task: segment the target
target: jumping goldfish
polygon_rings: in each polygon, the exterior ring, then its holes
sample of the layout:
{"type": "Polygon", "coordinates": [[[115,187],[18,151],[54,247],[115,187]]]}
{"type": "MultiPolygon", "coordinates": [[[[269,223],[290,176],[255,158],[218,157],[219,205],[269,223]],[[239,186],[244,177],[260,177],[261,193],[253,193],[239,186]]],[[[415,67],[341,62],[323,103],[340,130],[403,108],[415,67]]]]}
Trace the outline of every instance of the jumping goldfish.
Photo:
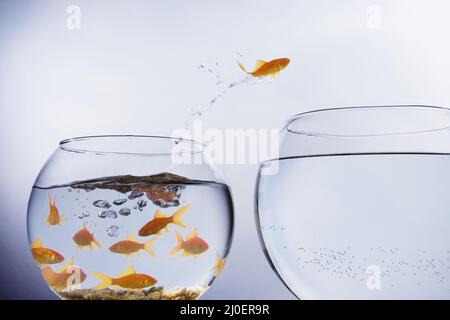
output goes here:
{"type": "Polygon", "coordinates": [[[143,250],[147,252],[150,256],[155,256],[155,254],[153,250],[152,251],[152,246],[154,242],[156,239],[154,238],[144,243],[141,243],[136,240],[132,235],[129,235],[127,239],[127,240],[120,241],[112,245],[109,249],[110,251],[115,253],[129,255],[133,253],[137,253],[139,250],[143,250]]]}
{"type": "Polygon", "coordinates": [[[60,216],[58,208],[56,206],[56,198],[54,198],[52,202],[51,198],[49,193],[48,195],[49,203],[49,213],[47,217],[46,216],[46,221],[48,225],[60,225],[60,224],[64,219],[64,217],[60,216]]]}
{"type": "Polygon", "coordinates": [[[167,226],[171,223],[175,224],[182,227],[186,227],[186,224],[180,219],[185,213],[188,209],[189,205],[186,205],[176,211],[172,216],[168,216],[164,215],[161,211],[157,210],[155,212],[154,218],[142,227],[139,231],[139,236],[147,236],[155,234],[160,234],[163,229],[167,230],[167,226]]]}
{"type": "Polygon", "coordinates": [[[102,281],[93,290],[99,290],[104,289],[110,286],[118,286],[127,289],[142,289],[153,285],[157,283],[157,280],[152,277],[145,274],[137,274],[132,266],[129,266],[124,272],[117,277],[113,278],[98,272],[93,272],[91,273],[102,281]]]}
{"type": "Polygon", "coordinates": [[[48,266],[42,269],[42,273],[43,277],[50,287],[56,290],[62,290],[67,288],[72,285],[76,285],[81,283],[85,280],[87,276],[84,272],[80,267],[73,264],[73,259],[70,259],[68,263],[58,272],[53,271],[53,269],[48,266]]]}
{"type": "Polygon", "coordinates": [[[215,276],[217,279],[220,275],[224,267],[226,262],[226,258],[221,259],[221,258],[218,252],[216,256],[216,263],[213,268],[213,269],[215,272],[215,276]]]}
{"type": "Polygon", "coordinates": [[[76,233],[73,237],[73,240],[77,245],[80,249],[84,247],[88,247],[92,252],[93,248],[93,244],[97,245],[100,249],[102,247],[100,243],[94,239],[94,232],[90,233],[86,226],[85,222],[83,228],[76,233]]]}
{"type": "Polygon", "coordinates": [[[38,265],[39,266],[43,264],[56,264],[61,262],[64,261],[64,257],[60,254],[52,249],[43,247],[42,243],[40,240],[36,240],[31,244],[30,249],[33,257],[35,261],[38,265]]]}
{"type": "Polygon", "coordinates": [[[201,254],[206,251],[209,247],[207,243],[202,239],[198,236],[196,227],[191,232],[186,238],[186,240],[184,240],[179,232],[176,232],[177,244],[169,253],[169,255],[173,255],[182,250],[183,250],[183,256],[192,256],[196,257],[196,256],[201,254]]]}
{"type": "Polygon", "coordinates": [[[272,76],[272,78],[276,78],[276,77],[282,70],[286,68],[290,61],[290,58],[281,58],[275,59],[268,62],[262,60],[258,60],[253,71],[251,72],[247,71],[243,65],[239,61],[238,63],[239,67],[245,72],[250,75],[254,77],[259,77],[272,76]]]}

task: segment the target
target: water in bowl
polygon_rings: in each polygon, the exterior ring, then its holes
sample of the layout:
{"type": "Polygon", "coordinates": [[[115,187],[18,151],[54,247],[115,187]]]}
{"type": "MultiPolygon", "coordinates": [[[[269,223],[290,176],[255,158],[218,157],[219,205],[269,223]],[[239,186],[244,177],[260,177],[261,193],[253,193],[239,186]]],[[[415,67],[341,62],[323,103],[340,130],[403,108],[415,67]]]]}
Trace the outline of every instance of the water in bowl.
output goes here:
{"type": "Polygon", "coordinates": [[[301,298],[346,299],[450,298],[450,253],[448,244],[450,228],[450,156],[445,154],[346,154],[288,158],[279,160],[279,172],[274,175],[264,175],[265,168],[272,168],[270,161],[262,165],[258,196],[258,218],[262,238],[268,257],[277,273],[294,294],[301,298]]]}
{"type": "Polygon", "coordinates": [[[197,181],[167,173],[145,177],[127,176],[108,177],[43,188],[35,185],[30,199],[28,226],[31,247],[38,245],[61,255],[65,261],[56,260],[51,263],[39,264],[45,279],[53,290],[64,299],[196,299],[203,293],[220,273],[230,246],[232,227],[232,206],[229,189],[226,185],[217,182],[197,181]],[[139,231],[156,217],[169,217],[182,208],[188,209],[180,216],[181,223],[177,224],[166,220],[167,227],[156,233],[147,230],[147,234],[140,236],[139,231]],[[112,246],[122,241],[131,241],[139,244],[119,253],[112,246]],[[183,242],[195,237],[190,247],[179,247],[175,254],[168,254],[179,244],[178,232],[183,242]],[[61,221],[49,221],[50,206],[53,202],[61,221]],[[109,286],[98,288],[103,281],[100,274],[116,279],[109,286]],[[91,234],[95,240],[82,243],[77,237],[84,228],[84,239],[91,234]],[[126,278],[130,274],[139,275],[126,278]]]}

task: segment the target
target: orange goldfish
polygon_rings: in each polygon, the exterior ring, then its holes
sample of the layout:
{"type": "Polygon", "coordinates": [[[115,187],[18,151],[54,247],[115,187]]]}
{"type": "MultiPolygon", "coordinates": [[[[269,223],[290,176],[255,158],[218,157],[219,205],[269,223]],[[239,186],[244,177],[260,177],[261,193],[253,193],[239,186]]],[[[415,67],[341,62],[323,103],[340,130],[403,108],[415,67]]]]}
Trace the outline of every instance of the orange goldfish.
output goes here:
{"type": "Polygon", "coordinates": [[[226,258],[221,259],[221,258],[218,252],[216,256],[216,263],[213,268],[213,269],[215,272],[215,276],[216,278],[219,277],[224,267],[226,262],[226,258]]]}
{"type": "Polygon", "coordinates": [[[43,277],[50,287],[56,290],[62,290],[74,284],[80,284],[85,280],[87,276],[81,268],[73,264],[73,259],[70,259],[68,263],[58,272],[54,272],[52,268],[48,266],[42,269],[42,273],[43,277]]]}
{"type": "Polygon", "coordinates": [[[56,264],[61,262],[64,261],[64,257],[60,254],[52,249],[43,247],[42,243],[40,240],[36,240],[31,244],[30,249],[33,257],[35,261],[38,265],[39,266],[43,264],[56,264]]]}
{"type": "Polygon", "coordinates": [[[60,225],[60,224],[64,219],[64,217],[60,216],[58,208],[56,206],[56,197],[52,202],[50,195],[51,194],[48,194],[49,204],[49,213],[47,217],[46,216],[46,221],[48,225],[60,225]]]}
{"type": "Polygon", "coordinates": [[[153,186],[144,187],[137,189],[140,191],[146,193],[147,198],[155,204],[159,206],[164,206],[169,204],[174,205],[179,205],[179,198],[181,193],[180,191],[183,186],[177,186],[155,185],[151,185],[153,186]]]}
{"type": "Polygon", "coordinates": [[[201,254],[206,251],[209,247],[207,243],[202,239],[198,236],[196,227],[191,232],[186,238],[186,240],[183,240],[181,234],[178,232],[176,232],[177,241],[177,245],[169,252],[169,255],[173,255],[182,250],[183,250],[183,256],[192,256],[196,257],[196,256],[201,254]]]}
{"type": "Polygon", "coordinates": [[[276,78],[276,77],[282,70],[286,68],[290,61],[290,58],[281,58],[275,59],[268,62],[262,60],[258,60],[253,71],[249,73],[242,64],[238,62],[239,67],[245,72],[250,75],[254,77],[259,77],[272,76],[272,78],[276,78]]]}
{"type": "Polygon", "coordinates": [[[83,228],[76,233],[73,237],[73,240],[77,245],[80,249],[84,247],[88,247],[92,252],[93,248],[93,244],[97,245],[100,249],[102,247],[100,243],[94,238],[94,232],[90,233],[86,226],[86,223],[84,223],[83,228]]]}
{"type": "Polygon", "coordinates": [[[153,250],[152,249],[152,245],[156,239],[154,238],[144,243],[141,243],[136,240],[132,235],[129,235],[127,239],[127,240],[120,241],[112,245],[109,249],[110,251],[115,253],[129,255],[133,253],[137,253],[140,250],[144,250],[151,256],[155,256],[155,254],[153,250]]]}
{"type": "Polygon", "coordinates": [[[187,227],[181,219],[181,218],[185,213],[188,209],[189,205],[186,205],[176,211],[172,216],[168,216],[164,215],[161,211],[157,210],[155,212],[154,218],[142,227],[139,231],[139,236],[147,236],[155,234],[160,234],[163,229],[167,230],[168,224],[172,223],[182,227],[187,227]]]}
{"type": "Polygon", "coordinates": [[[129,266],[124,272],[117,277],[113,278],[98,272],[93,272],[91,273],[102,281],[93,290],[99,290],[104,289],[110,286],[116,286],[121,287],[127,289],[142,289],[153,285],[157,283],[157,280],[152,277],[145,274],[137,274],[132,266],[129,266]]]}

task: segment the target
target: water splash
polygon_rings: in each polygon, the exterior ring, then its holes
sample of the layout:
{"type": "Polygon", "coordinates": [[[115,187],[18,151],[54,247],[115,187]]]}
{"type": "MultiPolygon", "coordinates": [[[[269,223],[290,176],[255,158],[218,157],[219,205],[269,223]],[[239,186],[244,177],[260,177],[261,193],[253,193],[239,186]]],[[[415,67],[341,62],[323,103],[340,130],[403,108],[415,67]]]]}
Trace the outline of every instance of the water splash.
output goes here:
{"type": "MultiPolygon", "coordinates": [[[[185,125],[185,129],[190,130],[194,121],[194,120],[198,121],[213,108],[215,104],[227,94],[232,89],[239,87],[243,85],[253,85],[258,84],[267,80],[264,78],[257,78],[247,75],[243,78],[237,81],[229,82],[224,81],[220,69],[219,63],[217,62],[212,66],[201,64],[197,66],[198,70],[205,72],[213,76],[218,92],[210,99],[208,103],[202,106],[198,107],[192,107],[189,112],[186,118],[185,125]]],[[[240,52],[235,53],[241,58],[243,56],[240,52]]]]}

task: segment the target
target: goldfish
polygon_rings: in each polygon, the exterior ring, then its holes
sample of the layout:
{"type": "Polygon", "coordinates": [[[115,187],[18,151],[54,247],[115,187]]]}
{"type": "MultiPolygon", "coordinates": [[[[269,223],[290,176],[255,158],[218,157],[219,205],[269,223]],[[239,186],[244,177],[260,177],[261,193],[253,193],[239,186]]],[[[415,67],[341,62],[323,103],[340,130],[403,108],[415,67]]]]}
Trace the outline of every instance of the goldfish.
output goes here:
{"type": "Polygon", "coordinates": [[[113,278],[98,272],[92,272],[93,275],[100,279],[101,282],[93,289],[98,290],[104,289],[110,286],[116,286],[127,289],[140,289],[148,287],[153,285],[157,283],[156,279],[148,275],[144,274],[137,274],[133,267],[129,266],[124,272],[115,278],[113,278]]]}
{"type": "Polygon", "coordinates": [[[209,246],[205,241],[198,236],[196,227],[191,232],[186,238],[186,240],[184,240],[179,232],[175,232],[177,240],[177,244],[169,253],[169,255],[173,255],[180,251],[183,251],[183,256],[193,256],[195,257],[199,255],[208,250],[209,246]]]}
{"type": "Polygon", "coordinates": [[[58,208],[56,206],[56,198],[54,198],[53,202],[51,199],[50,194],[48,194],[49,204],[49,213],[47,217],[46,216],[46,221],[48,225],[60,225],[61,223],[64,219],[64,217],[60,216],[58,208]]]}
{"type": "Polygon", "coordinates": [[[85,280],[87,276],[84,272],[80,267],[73,264],[73,259],[70,259],[68,263],[58,272],[55,272],[52,268],[48,266],[42,269],[42,273],[43,277],[50,287],[56,290],[62,290],[67,288],[74,284],[80,284],[85,280]]]}
{"type": "Polygon", "coordinates": [[[164,215],[161,211],[157,210],[155,211],[154,218],[142,227],[138,232],[139,236],[147,236],[155,234],[160,234],[163,229],[167,230],[168,224],[172,223],[182,227],[186,227],[186,224],[180,219],[187,211],[189,206],[186,205],[176,211],[172,216],[168,216],[164,215]]]}
{"type": "Polygon", "coordinates": [[[42,243],[40,240],[36,240],[31,244],[30,249],[33,257],[35,261],[38,265],[39,266],[43,264],[56,264],[64,261],[64,257],[60,254],[52,249],[43,247],[42,243]]]}
{"type": "Polygon", "coordinates": [[[221,259],[221,258],[218,252],[216,256],[216,263],[213,268],[213,269],[215,272],[215,276],[216,278],[219,277],[224,267],[226,262],[226,258],[221,259]]]}
{"type": "Polygon", "coordinates": [[[146,193],[147,198],[157,205],[162,207],[175,206],[179,205],[179,198],[181,194],[182,186],[165,186],[155,185],[141,190],[146,193]]]}
{"type": "Polygon", "coordinates": [[[290,58],[281,58],[275,59],[268,62],[262,60],[257,60],[254,70],[250,72],[246,70],[244,66],[239,61],[238,63],[239,67],[245,72],[250,75],[254,77],[259,77],[272,76],[272,78],[276,78],[277,75],[284,69],[285,69],[290,62],[290,58]]]}
{"type": "Polygon", "coordinates": [[[73,240],[77,245],[80,249],[84,247],[88,247],[92,252],[93,248],[93,244],[97,245],[100,249],[102,247],[100,243],[94,238],[94,232],[90,233],[86,226],[86,223],[84,223],[83,228],[74,234],[76,235],[73,236],[73,240]]]}
{"type": "Polygon", "coordinates": [[[144,250],[145,251],[151,256],[155,256],[155,254],[153,250],[152,249],[152,245],[156,239],[154,238],[144,243],[141,243],[136,240],[132,235],[129,235],[127,239],[127,240],[120,241],[112,245],[109,249],[110,251],[115,253],[129,255],[135,253],[136,253],[140,250],[144,250]]]}

